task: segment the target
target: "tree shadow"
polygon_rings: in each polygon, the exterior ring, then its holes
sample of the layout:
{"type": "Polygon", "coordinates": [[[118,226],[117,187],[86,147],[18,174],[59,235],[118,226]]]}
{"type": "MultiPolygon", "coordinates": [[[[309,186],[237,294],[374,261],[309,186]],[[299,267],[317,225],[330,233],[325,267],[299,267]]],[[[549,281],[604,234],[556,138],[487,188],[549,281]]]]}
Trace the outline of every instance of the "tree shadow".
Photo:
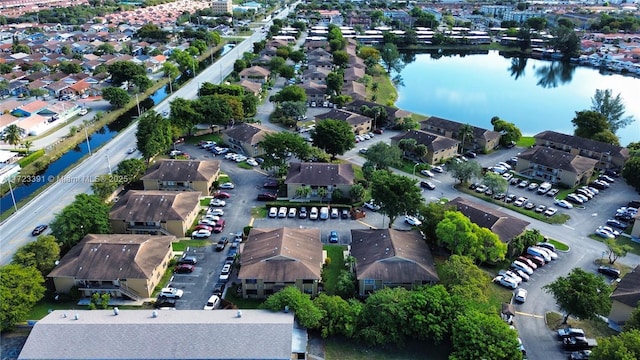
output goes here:
{"type": "Polygon", "coordinates": [[[547,88],[555,88],[563,84],[571,82],[573,74],[575,71],[576,66],[567,62],[553,61],[536,69],[536,75],[538,79],[537,85],[547,88]]]}

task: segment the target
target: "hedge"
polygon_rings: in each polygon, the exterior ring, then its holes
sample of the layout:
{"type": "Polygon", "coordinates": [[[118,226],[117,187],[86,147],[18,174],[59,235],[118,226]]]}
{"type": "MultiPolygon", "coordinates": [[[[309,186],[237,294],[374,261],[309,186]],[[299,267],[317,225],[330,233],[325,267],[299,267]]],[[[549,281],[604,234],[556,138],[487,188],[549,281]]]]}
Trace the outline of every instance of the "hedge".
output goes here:
{"type": "Polygon", "coordinates": [[[45,153],[44,149],[40,149],[35,151],[29,155],[19,160],[17,163],[23,168],[37,160],[38,158],[42,157],[45,153]]]}

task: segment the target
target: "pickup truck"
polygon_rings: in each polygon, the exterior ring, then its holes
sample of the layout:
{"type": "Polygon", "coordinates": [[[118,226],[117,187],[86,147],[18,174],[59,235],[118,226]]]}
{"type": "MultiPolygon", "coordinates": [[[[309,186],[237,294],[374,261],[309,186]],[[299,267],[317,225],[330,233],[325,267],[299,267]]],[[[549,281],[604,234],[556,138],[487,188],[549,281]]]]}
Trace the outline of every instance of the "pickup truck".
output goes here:
{"type": "Polygon", "coordinates": [[[588,350],[593,348],[597,346],[597,340],[583,337],[571,337],[569,338],[563,338],[563,348],[569,351],[588,350]]]}

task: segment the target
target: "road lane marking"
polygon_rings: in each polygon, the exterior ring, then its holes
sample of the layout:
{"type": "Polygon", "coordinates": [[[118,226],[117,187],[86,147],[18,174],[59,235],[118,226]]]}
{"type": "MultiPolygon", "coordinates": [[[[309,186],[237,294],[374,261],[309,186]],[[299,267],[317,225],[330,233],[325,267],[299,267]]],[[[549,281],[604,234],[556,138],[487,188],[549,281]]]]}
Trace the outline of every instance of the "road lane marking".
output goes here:
{"type": "Polygon", "coordinates": [[[544,317],[544,316],[533,314],[527,313],[516,311],[515,314],[520,315],[532,317],[537,318],[543,319],[544,317]]]}
{"type": "Polygon", "coordinates": [[[567,225],[563,224],[562,226],[567,228],[571,230],[575,230],[576,229],[567,225]]]}
{"type": "Polygon", "coordinates": [[[250,221],[248,226],[251,226],[252,227],[254,223],[255,219],[254,217],[251,217],[250,221]]]}
{"type": "Polygon", "coordinates": [[[255,171],[266,176],[270,175],[266,172],[260,169],[254,168],[254,172],[255,171]]]}
{"type": "Polygon", "coordinates": [[[371,226],[371,225],[364,222],[365,221],[357,220],[357,222],[369,227],[371,229],[377,229],[377,227],[371,226]]]}

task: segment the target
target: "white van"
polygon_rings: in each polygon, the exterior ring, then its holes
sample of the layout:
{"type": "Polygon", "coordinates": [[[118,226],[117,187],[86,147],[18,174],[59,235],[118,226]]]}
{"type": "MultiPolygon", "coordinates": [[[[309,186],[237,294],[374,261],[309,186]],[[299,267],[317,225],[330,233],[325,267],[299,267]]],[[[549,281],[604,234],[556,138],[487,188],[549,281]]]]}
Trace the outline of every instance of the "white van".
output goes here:
{"type": "Polygon", "coordinates": [[[552,186],[552,184],[548,182],[543,182],[538,188],[537,193],[540,194],[544,194],[550,190],[552,186]]]}
{"type": "Polygon", "coordinates": [[[553,251],[547,248],[538,246],[534,246],[540,251],[543,251],[547,253],[547,254],[552,260],[556,260],[558,257],[558,255],[553,251]]]}
{"type": "Polygon", "coordinates": [[[545,251],[537,247],[529,247],[527,250],[527,254],[540,257],[544,259],[546,263],[547,262],[551,262],[551,258],[549,254],[545,251]]]}

